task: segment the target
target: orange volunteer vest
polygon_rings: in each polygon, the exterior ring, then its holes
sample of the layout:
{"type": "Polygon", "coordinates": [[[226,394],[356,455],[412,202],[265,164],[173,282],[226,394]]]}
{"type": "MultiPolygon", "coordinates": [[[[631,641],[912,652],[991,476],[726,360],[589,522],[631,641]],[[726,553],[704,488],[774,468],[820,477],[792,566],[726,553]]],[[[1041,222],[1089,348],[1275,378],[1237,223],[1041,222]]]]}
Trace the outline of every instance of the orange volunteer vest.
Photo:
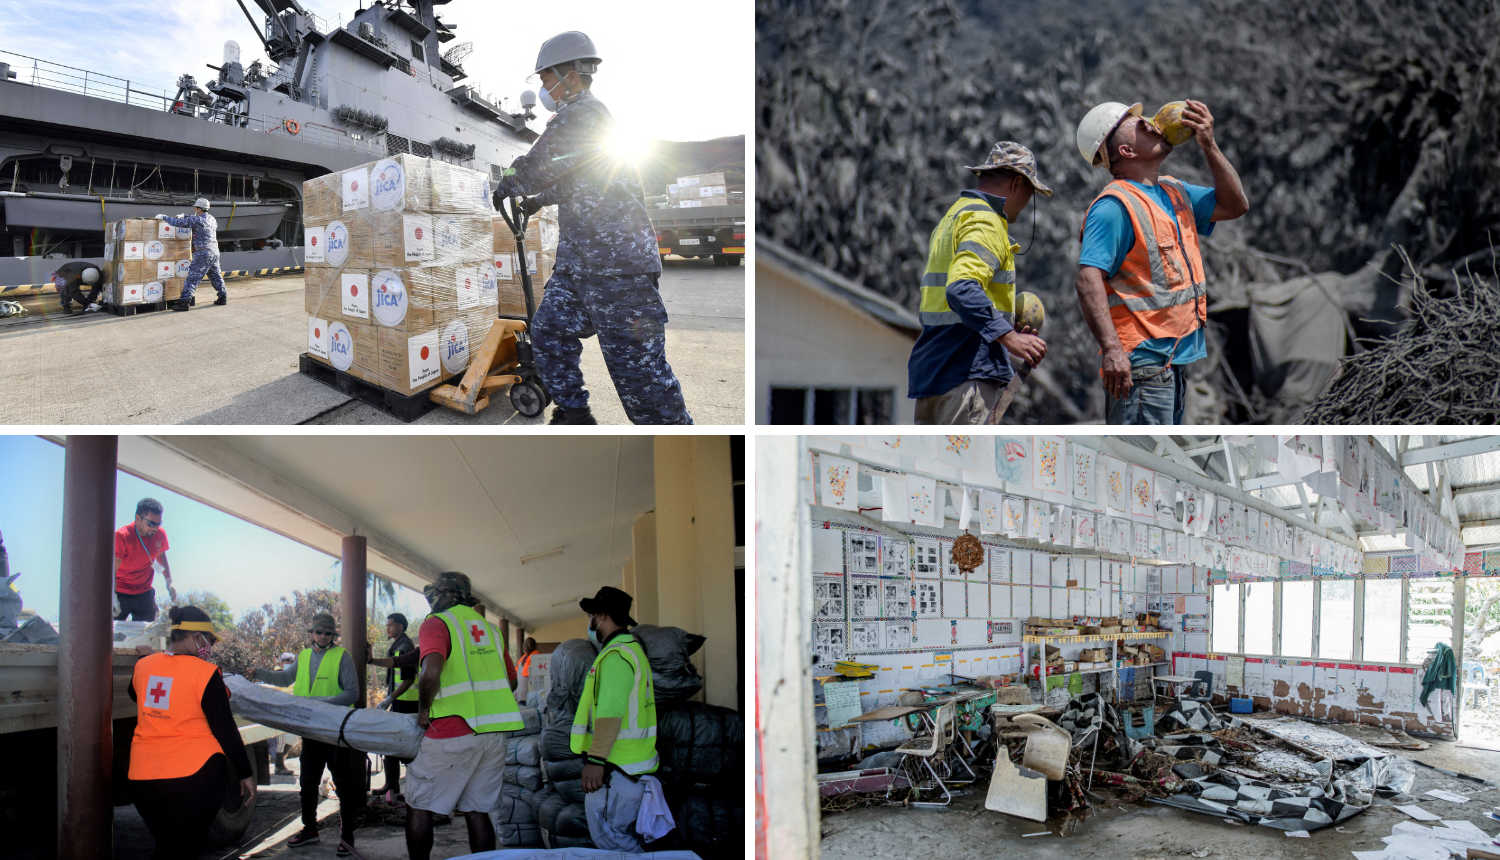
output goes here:
{"type": "Polygon", "coordinates": [[[133,737],[128,775],[131,780],[149,780],[185,777],[196,773],[212,755],[222,752],[221,746],[210,730],[200,702],[207,684],[219,668],[197,657],[157,653],[141,658],[135,665],[132,682],[138,702],[138,724],[133,737]]]}
{"type": "Polygon", "coordinates": [[[529,668],[532,657],[536,652],[530,652],[522,658],[521,665],[521,673],[522,677],[529,677],[529,668]]]}
{"type": "Polygon", "coordinates": [[[1125,206],[1137,238],[1116,275],[1105,279],[1110,316],[1126,354],[1146,340],[1161,337],[1181,338],[1195,331],[1206,319],[1206,288],[1195,217],[1184,188],[1177,179],[1163,175],[1158,180],[1175,206],[1177,223],[1142,191],[1126,180],[1113,180],[1095,200],[1113,196],[1125,206]]]}

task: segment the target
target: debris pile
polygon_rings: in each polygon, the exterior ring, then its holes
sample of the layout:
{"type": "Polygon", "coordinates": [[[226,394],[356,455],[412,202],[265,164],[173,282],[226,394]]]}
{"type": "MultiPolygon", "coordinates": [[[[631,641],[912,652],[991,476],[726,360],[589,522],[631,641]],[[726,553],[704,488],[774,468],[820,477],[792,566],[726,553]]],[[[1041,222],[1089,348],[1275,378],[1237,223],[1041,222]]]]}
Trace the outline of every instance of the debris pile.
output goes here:
{"type": "Polygon", "coordinates": [[[1471,274],[1457,278],[1457,294],[1447,299],[1434,298],[1425,286],[1425,279],[1418,274],[1412,294],[1414,317],[1409,325],[1377,348],[1346,358],[1336,378],[1298,420],[1305,424],[1493,424],[1500,420],[1500,291],[1493,282],[1471,274]]]}

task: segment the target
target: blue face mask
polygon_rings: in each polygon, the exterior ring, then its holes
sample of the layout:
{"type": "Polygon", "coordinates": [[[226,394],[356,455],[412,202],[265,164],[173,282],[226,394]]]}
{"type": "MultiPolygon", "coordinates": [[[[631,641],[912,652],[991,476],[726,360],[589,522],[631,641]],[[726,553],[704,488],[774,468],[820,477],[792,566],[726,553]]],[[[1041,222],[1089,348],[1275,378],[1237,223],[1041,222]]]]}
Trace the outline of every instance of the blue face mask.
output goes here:
{"type": "Polygon", "coordinates": [[[588,639],[595,644],[600,644],[597,628],[597,623],[591,619],[588,631],[588,639]]]}

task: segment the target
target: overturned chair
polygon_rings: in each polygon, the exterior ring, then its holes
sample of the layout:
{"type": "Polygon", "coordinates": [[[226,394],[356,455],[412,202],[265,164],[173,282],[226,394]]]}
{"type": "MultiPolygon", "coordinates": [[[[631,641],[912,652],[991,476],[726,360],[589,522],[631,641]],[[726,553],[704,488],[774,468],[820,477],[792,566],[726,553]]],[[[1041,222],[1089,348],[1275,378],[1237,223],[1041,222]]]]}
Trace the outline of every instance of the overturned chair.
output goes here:
{"type": "Polygon", "coordinates": [[[916,736],[896,749],[895,752],[920,759],[945,798],[942,802],[913,802],[912,806],[927,807],[944,807],[951,803],[952,797],[947,784],[968,784],[979,778],[954,745],[956,736],[956,703],[950,702],[939,707],[935,715],[933,731],[927,736],[916,736]],[[970,774],[968,779],[955,778],[952,763],[955,759],[970,774]]]}

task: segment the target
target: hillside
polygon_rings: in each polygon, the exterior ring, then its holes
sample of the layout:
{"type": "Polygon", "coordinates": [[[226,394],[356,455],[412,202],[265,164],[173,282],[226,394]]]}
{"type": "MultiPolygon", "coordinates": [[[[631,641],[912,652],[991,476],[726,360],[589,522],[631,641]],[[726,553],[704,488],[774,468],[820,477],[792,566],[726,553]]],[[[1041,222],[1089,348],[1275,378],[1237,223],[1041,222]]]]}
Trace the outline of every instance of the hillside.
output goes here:
{"type": "Polygon", "coordinates": [[[746,140],[744,135],[706,141],[684,142],[653,140],[651,155],[639,165],[647,195],[664,194],[667,185],[675,182],[678,176],[717,172],[724,172],[728,186],[743,188],[745,181],[746,140]]]}

